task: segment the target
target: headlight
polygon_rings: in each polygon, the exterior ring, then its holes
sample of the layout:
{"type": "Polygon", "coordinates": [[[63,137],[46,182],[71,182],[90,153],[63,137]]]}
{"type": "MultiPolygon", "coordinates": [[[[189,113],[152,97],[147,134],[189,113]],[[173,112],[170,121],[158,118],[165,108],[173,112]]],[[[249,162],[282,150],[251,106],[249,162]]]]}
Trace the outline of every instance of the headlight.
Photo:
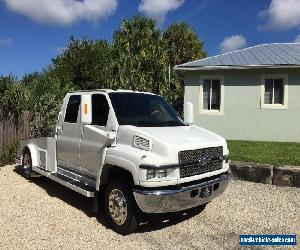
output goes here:
{"type": "Polygon", "coordinates": [[[139,148],[140,149],[148,151],[152,149],[152,140],[138,135],[134,135],[133,143],[133,147],[139,148]]]}
{"type": "Polygon", "coordinates": [[[160,170],[152,169],[148,169],[146,173],[146,178],[147,180],[155,178],[163,178],[167,177],[168,173],[172,170],[174,169],[158,169],[160,170]]]}
{"type": "Polygon", "coordinates": [[[153,169],[148,169],[146,173],[146,179],[148,180],[154,178],[155,178],[155,172],[157,172],[153,169]]]}
{"type": "Polygon", "coordinates": [[[157,170],[156,173],[157,171],[157,176],[158,178],[162,178],[166,177],[168,173],[167,169],[163,170],[157,170]]]}

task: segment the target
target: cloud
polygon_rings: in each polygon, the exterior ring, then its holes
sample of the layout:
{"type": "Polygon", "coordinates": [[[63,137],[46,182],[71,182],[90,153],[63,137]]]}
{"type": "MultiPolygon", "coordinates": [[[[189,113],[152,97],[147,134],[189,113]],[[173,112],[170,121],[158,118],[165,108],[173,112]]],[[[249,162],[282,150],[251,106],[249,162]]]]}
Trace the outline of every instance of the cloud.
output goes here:
{"type": "Polygon", "coordinates": [[[14,39],[10,37],[7,38],[1,39],[0,40],[0,45],[7,46],[13,43],[14,39]]]}
{"type": "Polygon", "coordinates": [[[300,26],[300,1],[298,0],[272,0],[269,6],[266,10],[259,12],[259,17],[266,20],[265,24],[262,25],[258,27],[261,30],[277,30],[279,31],[291,29],[300,26]]]}
{"type": "Polygon", "coordinates": [[[143,13],[147,16],[153,18],[154,18],[160,22],[164,22],[163,21],[168,12],[178,9],[185,1],[186,0],[142,0],[140,4],[139,5],[138,10],[143,13]]]}
{"type": "Polygon", "coordinates": [[[246,46],[247,44],[245,37],[242,35],[234,35],[232,36],[226,37],[221,43],[219,47],[220,47],[220,52],[223,53],[224,53],[240,49],[246,46]]]}
{"type": "Polygon", "coordinates": [[[8,8],[13,11],[24,15],[38,22],[59,25],[65,26],[70,25],[75,22],[83,20],[90,21],[96,21],[103,18],[107,17],[115,12],[118,4],[118,0],[80,0],[82,1],[74,0],[8,0],[4,0],[8,8]]]}
{"type": "Polygon", "coordinates": [[[296,43],[300,43],[300,35],[297,35],[294,41],[296,43]]]}

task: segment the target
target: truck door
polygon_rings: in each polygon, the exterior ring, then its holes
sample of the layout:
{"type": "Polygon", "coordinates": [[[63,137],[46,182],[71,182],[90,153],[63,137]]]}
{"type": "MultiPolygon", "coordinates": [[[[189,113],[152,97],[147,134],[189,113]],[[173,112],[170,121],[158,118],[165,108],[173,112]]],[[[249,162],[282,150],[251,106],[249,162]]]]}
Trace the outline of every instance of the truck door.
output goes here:
{"type": "Polygon", "coordinates": [[[109,110],[109,105],[105,95],[103,94],[92,94],[92,125],[83,125],[82,134],[82,138],[80,144],[80,153],[81,171],[91,176],[96,177],[101,163],[103,150],[108,140],[106,134],[110,130],[106,127],[108,118],[109,110]]]}
{"type": "Polygon", "coordinates": [[[67,167],[76,170],[80,170],[79,149],[79,145],[81,137],[81,127],[79,121],[79,112],[80,108],[81,96],[79,95],[71,95],[68,101],[65,113],[63,114],[58,123],[57,132],[57,158],[59,166],[67,167]]]}

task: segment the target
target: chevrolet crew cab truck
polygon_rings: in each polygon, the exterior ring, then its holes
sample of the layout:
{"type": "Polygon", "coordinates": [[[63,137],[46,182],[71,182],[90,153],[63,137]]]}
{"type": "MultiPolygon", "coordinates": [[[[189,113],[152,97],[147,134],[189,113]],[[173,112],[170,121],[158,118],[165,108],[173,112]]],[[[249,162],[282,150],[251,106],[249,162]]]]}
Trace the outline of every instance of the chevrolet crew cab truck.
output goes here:
{"type": "Polygon", "coordinates": [[[195,207],[203,206],[222,193],[227,186],[231,175],[229,169],[227,144],[224,138],[203,128],[193,125],[193,112],[191,103],[187,103],[185,109],[185,121],[181,120],[168,102],[160,96],[150,93],[122,90],[96,90],[92,91],[80,91],[68,93],[65,97],[58,118],[55,136],[30,139],[21,141],[20,148],[24,176],[28,178],[38,175],[45,176],[85,196],[93,198],[93,209],[97,211],[100,205],[104,208],[108,223],[112,229],[121,234],[129,234],[138,228],[138,214],[175,212],[195,207]]]}

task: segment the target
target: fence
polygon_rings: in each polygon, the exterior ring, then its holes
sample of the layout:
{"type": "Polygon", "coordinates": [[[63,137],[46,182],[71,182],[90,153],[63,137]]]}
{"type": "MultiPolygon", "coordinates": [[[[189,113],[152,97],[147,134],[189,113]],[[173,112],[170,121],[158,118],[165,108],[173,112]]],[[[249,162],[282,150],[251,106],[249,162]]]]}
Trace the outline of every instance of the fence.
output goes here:
{"type": "Polygon", "coordinates": [[[17,123],[15,117],[11,114],[9,114],[3,118],[0,112],[0,154],[6,146],[16,141],[17,140],[29,138],[30,134],[29,119],[29,114],[28,112],[24,112],[19,118],[17,123]]]}

